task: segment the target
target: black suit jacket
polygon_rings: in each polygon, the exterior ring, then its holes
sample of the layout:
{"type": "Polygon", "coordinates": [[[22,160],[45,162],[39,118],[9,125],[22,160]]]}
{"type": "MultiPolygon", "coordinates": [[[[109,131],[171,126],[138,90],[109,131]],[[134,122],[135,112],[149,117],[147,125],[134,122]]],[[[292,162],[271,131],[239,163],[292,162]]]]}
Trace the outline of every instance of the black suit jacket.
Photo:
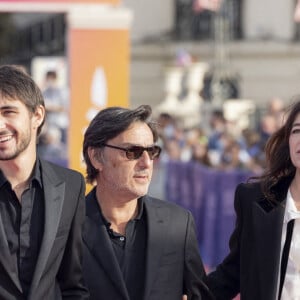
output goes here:
{"type": "MultiPolygon", "coordinates": [[[[185,286],[190,300],[201,299],[209,299],[207,288],[202,281],[205,274],[199,252],[194,223],[191,213],[173,204],[150,197],[146,195],[144,200],[147,219],[147,245],[145,279],[145,288],[143,300],[181,300],[185,286]]],[[[128,293],[105,226],[100,218],[98,205],[94,190],[88,194],[86,201],[86,220],[83,234],[84,246],[84,262],[83,266],[85,281],[89,289],[92,300],[129,300],[128,293]]]]}
{"type": "Polygon", "coordinates": [[[285,197],[289,186],[283,186],[281,192],[283,196],[280,200],[280,204],[273,206],[263,195],[259,183],[252,183],[250,184],[241,184],[237,187],[235,195],[235,208],[237,217],[235,229],[230,239],[230,253],[217,268],[216,271],[209,274],[207,284],[215,295],[217,299],[232,299],[236,294],[240,292],[242,300],[276,300],[277,287],[280,268],[280,259],[281,237],[285,207],[285,197]]]}
{"type": "MultiPolygon", "coordinates": [[[[85,186],[83,177],[80,173],[54,165],[45,161],[41,161],[41,174],[44,188],[45,208],[44,233],[36,266],[32,282],[29,293],[28,300],[88,299],[88,293],[83,284],[82,271],[82,226],[85,208],[84,203],[84,198],[85,186]]],[[[13,270],[10,254],[4,229],[4,225],[0,215],[0,300],[19,300],[23,299],[21,287],[17,274],[13,270]]]]}

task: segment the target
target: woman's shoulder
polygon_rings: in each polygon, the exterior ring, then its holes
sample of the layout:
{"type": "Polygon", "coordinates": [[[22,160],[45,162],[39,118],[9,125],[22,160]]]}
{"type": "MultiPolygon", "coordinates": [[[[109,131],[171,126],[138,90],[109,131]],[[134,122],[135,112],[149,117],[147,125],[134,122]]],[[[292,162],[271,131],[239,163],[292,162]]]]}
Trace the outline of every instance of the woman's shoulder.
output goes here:
{"type": "Polygon", "coordinates": [[[257,181],[252,181],[254,182],[250,182],[242,183],[238,184],[237,188],[236,189],[236,193],[237,195],[241,195],[248,198],[248,197],[255,198],[262,198],[263,196],[261,182],[257,181]]]}

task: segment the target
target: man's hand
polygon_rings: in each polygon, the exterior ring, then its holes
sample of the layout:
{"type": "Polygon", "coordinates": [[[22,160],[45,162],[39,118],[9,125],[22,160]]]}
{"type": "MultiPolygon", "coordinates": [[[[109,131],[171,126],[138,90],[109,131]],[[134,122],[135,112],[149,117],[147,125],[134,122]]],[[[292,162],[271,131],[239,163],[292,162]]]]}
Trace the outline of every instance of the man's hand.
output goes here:
{"type": "Polygon", "coordinates": [[[183,295],[182,300],[188,300],[187,295],[183,295]]]}

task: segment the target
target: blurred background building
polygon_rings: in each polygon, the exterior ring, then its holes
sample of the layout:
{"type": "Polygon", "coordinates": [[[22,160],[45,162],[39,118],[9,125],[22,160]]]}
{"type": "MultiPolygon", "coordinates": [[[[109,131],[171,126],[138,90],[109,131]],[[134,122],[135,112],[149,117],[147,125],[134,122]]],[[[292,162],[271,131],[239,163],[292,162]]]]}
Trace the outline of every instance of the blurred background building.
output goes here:
{"type": "MultiPolygon", "coordinates": [[[[299,25],[292,20],[296,0],[261,1],[255,0],[222,0],[218,11],[203,9],[198,9],[193,0],[154,0],[150,1],[130,0],[125,0],[121,4],[133,10],[134,19],[131,31],[131,59],[130,106],[136,106],[142,103],[157,105],[165,98],[165,88],[166,68],[173,64],[176,56],[181,51],[185,51],[194,59],[209,64],[209,71],[205,78],[204,96],[208,98],[212,96],[209,87],[211,83],[212,72],[216,72],[221,53],[223,66],[226,70],[225,80],[232,90],[228,92],[230,96],[241,98],[253,99],[258,105],[263,105],[274,95],[285,99],[289,99],[299,93],[298,84],[300,73],[299,46],[300,34],[299,25]]],[[[64,55],[66,51],[66,19],[64,14],[57,14],[20,13],[16,14],[0,14],[0,32],[1,44],[0,53],[2,62],[8,62],[19,63],[30,67],[31,61],[35,56],[64,55]]]]}
{"type": "Polygon", "coordinates": [[[215,21],[217,12],[206,10],[198,12],[193,8],[193,0],[142,1],[124,0],[125,5],[132,8],[135,14],[132,30],[131,104],[136,106],[139,102],[156,104],[164,98],[164,89],[163,85],[166,65],[171,64],[179,49],[184,49],[193,57],[203,62],[208,62],[211,68],[216,68],[216,52],[221,51],[225,52],[225,64],[233,85],[237,80],[239,98],[253,99],[259,107],[265,105],[268,100],[275,95],[284,99],[289,99],[299,92],[300,67],[299,26],[293,19],[293,13],[296,4],[295,0],[262,1],[254,0],[224,0],[222,5],[226,8],[222,10],[225,20],[223,27],[223,50],[216,39],[217,30],[215,21]]]}

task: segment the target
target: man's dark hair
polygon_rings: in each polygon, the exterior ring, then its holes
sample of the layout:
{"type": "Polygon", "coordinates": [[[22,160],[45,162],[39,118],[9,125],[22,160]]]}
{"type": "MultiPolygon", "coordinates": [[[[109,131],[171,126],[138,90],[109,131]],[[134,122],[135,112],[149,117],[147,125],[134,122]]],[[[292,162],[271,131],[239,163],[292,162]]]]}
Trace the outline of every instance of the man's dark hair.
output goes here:
{"type": "MultiPolygon", "coordinates": [[[[45,107],[44,100],[41,92],[39,88],[32,78],[19,66],[13,65],[4,65],[0,67],[0,95],[4,98],[15,100],[18,100],[25,104],[30,113],[34,113],[40,105],[45,107]]],[[[38,136],[41,131],[44,121],[39,127],[37,132],[38,136]]]]}
{"type": "Polygon", "coordinates": [[[84,135],[83,148],[83,156],[86,164],[87,174],[86,178],[88,183],[92,183],[95,179],[98,173],[91,163],[88,153],[88,148],[102,148],[107,141],[114,138],[128,129],[130,125],[136,122],[143,122],[147,124],[152,131],[154,142],[156,142],[158,138],[156,127],[151,118],[152,108],[148,105],[142,105],[133,110],[120,107],[110,107],[102,110],[93,118],[84,135]]]}

